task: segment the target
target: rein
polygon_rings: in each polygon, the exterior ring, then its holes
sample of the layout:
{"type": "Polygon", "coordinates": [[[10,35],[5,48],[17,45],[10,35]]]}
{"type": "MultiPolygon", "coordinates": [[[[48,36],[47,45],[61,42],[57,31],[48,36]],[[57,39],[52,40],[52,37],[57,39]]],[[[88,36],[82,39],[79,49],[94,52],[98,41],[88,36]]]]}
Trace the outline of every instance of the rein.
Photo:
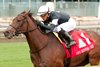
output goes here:
{"type": "Polygon", "coordinates": [[[30,51],[34,54],[40,52],[42,50],[47,47],[48,44],[50,39],[48,39],[46,44],[44,44],[46,45],[41,48],[37,50],[33,51],[30,51]]]}
{"type": "MultiPolygon", "coordinates": [[[[23,18],[22,23],[19,27],[19,28],[17,28],[13,27],[15,26],[9,25],[16,30],[15,36],[16,34],[18,36],[20,34],[27,34],[28,33],[36,30],[39,29],[38,26],[35,28],[31,30],[28,29],[28,21],[27,20],[23,15],[24,19],[23,18]],[[26,31],[23,32],[20,30],[19,29],[21,27],[23,26],[26,21],[27,25],[26,31]]],[[[49,42],[49,37],[47,41],[47,42],[44,46],[37,50],[33,51],[30,52],[34,53],[32,54],[40,52],[42,50],[47,47],[47,46],[49,42]]],[[[41,32],[40,29],[39,31],[41,32]]],[[[31,17],[31,19],[32,19],[32,18],[31,17]]],[[[18,21],[18,20],[17,19],[17,21],[18,21]]]]}

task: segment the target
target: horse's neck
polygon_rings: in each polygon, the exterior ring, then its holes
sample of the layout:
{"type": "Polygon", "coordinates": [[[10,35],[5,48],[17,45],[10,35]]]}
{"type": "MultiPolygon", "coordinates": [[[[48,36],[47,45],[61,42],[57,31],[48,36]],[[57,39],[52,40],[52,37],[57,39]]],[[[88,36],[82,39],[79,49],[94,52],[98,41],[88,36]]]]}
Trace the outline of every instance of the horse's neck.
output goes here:
{"type": "MultiPolygon", "coordinates": [[[[29,45],[30,49],[34,51],[39,49],[45,45],[48,40],[48,36],[40,32],[39,29],[36,29],[36,30],[26,33],[25,35],[29,45]]],[[[28,22],[30,23],[28,27],[30,28],[28,29],[32,29],[30,30],[35,29],[33,28],[34,26],[33,27],[34,23],[32,19],[30,18],[28,18],[28,22]]]]}
{"type": "Polygon", "coordinates": [[[48,37],[47,36],[40,33],[39,32],[37,29],[36,31],[30,32],[26,34],[25,35],[29,45],[31,49],[35,49],[34,48],[38,50],[39,49],[43,46],[44,46],[48,39],[48,37]]]}

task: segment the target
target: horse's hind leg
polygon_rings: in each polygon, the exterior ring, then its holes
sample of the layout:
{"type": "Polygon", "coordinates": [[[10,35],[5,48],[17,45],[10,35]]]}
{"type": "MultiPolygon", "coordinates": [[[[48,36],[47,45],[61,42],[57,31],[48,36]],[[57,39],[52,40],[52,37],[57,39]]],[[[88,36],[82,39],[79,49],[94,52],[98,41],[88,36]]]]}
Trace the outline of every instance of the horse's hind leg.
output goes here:
{"type": "Polygon", "coordinates": [[[91,66],[95,65],[99,65],[99,61],[100,63],[99,59],[94,58],[89,60],[91,66]]]}
{"type": "Polygon", "coordinates": [[[100,49],[96,44],[96,47],[92,50],[89,52],[89,61],[90,65],[93,65],[91,66],[95,65],[99,65],[100,59],[100,50],[98,49],[100,49]]]}
{"type": "Polygon", "coordinates": [[[95,65],[99,65],[100,60],[100,56],[99,53],[89,53],[89,61],[90,65],[93,65],[91,66],[95,65]]]}

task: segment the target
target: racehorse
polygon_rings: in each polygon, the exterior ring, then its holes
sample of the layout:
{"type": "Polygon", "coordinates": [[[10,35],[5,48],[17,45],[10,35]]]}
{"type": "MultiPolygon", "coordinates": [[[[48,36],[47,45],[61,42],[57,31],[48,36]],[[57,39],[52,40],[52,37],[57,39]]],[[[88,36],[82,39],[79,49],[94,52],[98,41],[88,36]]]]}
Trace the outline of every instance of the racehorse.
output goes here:
{"type": "Polygon", "coordinates": [[[10,39],[15,36],[18,36],[20,34],[24,34],[26,37],[27,41],[29,45],[30,50],[30,54],[31,60],[34,65],[34,67],[71,67],[83,66],[89,63],[92,65],[97,65],[99,64],[100,56],[100,35],[95,32],[91,31],[87,31],[88,35],[89,35],[96,45],[93,49],[82,54],[70,59],[70,64],[68,65],[69,66],[65,65],[65,60],[68,58],[65,58],[65,54],[66,55],[63,47],[56,37],[55,37],[53,33],[49,33],[47,34],[42,32],[42,31],[39,26],[37,26],[36,20],[32,17],[32,13],[24,11],[25,12],[20,13],[17,17],[14,18],[11,24],[4,32],[5,38],[6,36],[9,40],[10,39]]]}

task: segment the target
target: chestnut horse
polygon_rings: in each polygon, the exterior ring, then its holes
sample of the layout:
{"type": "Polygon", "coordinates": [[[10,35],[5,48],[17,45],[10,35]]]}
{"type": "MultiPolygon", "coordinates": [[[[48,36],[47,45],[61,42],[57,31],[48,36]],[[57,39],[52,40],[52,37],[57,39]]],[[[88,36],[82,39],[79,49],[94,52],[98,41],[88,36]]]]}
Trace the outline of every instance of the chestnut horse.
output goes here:
{"type": "Polygon", "coordinates": [[[5,37],[8,37],[6,38],[10,39],[14,36],[18,36],[20,34],[24,34],[26,37],[27,41],[29,45],[30,50],[30,54],[31,60],[34,65],[34,67],[72,67],[83,66],[89,63],[92,65],[96,65],[99,64],[100,54],[100,36],[95,32],[89,31],[87,32],[94,41],[96,45],[95,48],[94,48],[91,50],[75,57],[76,58],[71,58],[69,66],[65,66],[65,62],[66,58],[65,59],[66,53],[65,55],[64,49],[60,42],[58,40],[54,35],[55,34],[51,33],[46,34],[41,31],[40,27],[37,26],[36,21],[32,16],[30,12],[22,12],[22,13],[18,15],[18,16],[13,19],[12,23],[7,29],[4,33],[5,37]]]}

